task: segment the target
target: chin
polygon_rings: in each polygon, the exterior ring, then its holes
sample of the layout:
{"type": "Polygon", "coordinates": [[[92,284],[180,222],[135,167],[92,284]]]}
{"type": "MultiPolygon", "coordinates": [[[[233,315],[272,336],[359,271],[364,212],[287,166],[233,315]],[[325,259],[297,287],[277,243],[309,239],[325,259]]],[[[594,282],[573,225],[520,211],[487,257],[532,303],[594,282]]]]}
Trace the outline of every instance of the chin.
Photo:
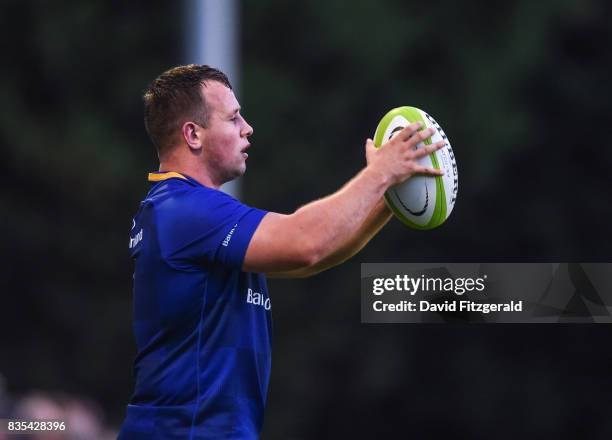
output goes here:
{"type": "Polygon", "coordinates": [[[224,183],[234,180],[244,175],[246,170],[246,166],[245,164],[240,167],[234,170],[232,171],[234,172],[228,173],[228,174],[224,180],[224,183]]]}
{"type": "Polygon", "coordinates": [[[245,174],[247,166],[246,165],[246,161],[243,161],[241,165],[238,167],[237,172],[237,176],[235,177],[240,177],[245,174]]]}

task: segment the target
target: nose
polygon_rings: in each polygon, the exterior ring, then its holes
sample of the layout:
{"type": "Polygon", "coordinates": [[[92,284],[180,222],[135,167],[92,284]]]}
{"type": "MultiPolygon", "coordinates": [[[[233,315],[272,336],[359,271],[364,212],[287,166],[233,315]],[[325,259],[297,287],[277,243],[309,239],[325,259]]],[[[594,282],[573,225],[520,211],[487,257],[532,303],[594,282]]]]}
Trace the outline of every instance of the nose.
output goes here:
{"type": "Polygon", "coordinates": [[[246,121],[245,119],[244,121],[244,125],[241,131],[242,138],[243,137],[248,137],[252,135],[254,130],[253,129],[246,121]]]}

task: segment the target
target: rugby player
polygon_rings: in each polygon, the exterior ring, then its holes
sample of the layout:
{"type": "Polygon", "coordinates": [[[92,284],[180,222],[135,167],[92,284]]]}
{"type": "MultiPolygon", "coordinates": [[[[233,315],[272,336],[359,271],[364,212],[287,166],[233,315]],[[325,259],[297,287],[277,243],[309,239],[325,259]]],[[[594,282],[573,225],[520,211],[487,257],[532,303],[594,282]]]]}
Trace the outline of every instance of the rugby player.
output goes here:
{"type": "Polygon", "coordinates": [[[145,127],[159,154],[159,170],[148,175],[151,186],[133,219],[129,245],[135,264],[133,296],[133,325],[138,353],[134,363],[135,385],[119,439],[256,439],[261,431],[270,372],[272,339],[271,308],[265,277],[306,277],[339,264],[357,253],[386,223],[391,215],[382,198],[386,189],[417,174],[441,175],[441,171],[421,166],[415,160],[443,147],[443,140],[415,151],[413,147],[433,134],[432,129],[419,130],[422,126],[416,122],[401,130],[384,148],[376,149],[371,139],[365,142],[366,167],[334,194],[306,205],[287,215],[248,207],[218,188],[245,173],[253,129],[246,121],[226,75],[206,65],[189,65],[172,68],[153,81],[144,95],[145,127]]]}

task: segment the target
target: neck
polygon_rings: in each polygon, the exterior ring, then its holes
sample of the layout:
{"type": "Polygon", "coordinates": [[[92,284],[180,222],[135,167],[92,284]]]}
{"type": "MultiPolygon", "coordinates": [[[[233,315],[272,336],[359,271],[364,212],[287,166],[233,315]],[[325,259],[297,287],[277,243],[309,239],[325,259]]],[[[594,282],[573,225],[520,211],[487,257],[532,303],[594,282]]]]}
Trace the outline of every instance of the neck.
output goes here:
{"type": "Polygon", "coordinates": [[[171,171],[187,175],[194,179],[201,184],[210,188],[218,189],[222,185],[214,181],[213,177],[209,174],[205,168],[199,165],[178,160],[175,158],[168,158],[170,159],[160,160],[159,172],[167,172],[171,171]]]}

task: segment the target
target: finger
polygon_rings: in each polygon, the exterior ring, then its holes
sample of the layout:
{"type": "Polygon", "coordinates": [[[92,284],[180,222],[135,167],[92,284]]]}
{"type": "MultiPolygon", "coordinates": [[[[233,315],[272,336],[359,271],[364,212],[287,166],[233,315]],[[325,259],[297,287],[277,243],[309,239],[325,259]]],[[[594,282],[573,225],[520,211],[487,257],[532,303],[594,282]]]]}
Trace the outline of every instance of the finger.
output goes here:
{"type": "Polygon", "coordinates": [[[416,150],[411,150],[411,158],[418,159],[426,156],[433,153],[438,150],[446,146],[446,141],[442,140],[428,145],[424,145],[423,147],[416,150]]]}
{"type": "Polygon", "coordinates": [[[398,133],[395,137],[398,137],[400,140],[405,141],[411,138],[423,125],[421,122],[414,122],[405,127],[400,131],[398,133]]]}
{"type": "Polygon", "coordinates": [[[433,127],[429,127],[419,132],[411,138],[409,140],[412,146],[418,145],[419,143],[424,141],[432,136],[436,131],[433,127]]]}
{"type": "Polygon", "coordinates": [[[434,176],[441,176],[445,175],[443,170],[427,167],[420,165],[415,165],[413,169],[413,173],[416,174],[434,176]]]}

